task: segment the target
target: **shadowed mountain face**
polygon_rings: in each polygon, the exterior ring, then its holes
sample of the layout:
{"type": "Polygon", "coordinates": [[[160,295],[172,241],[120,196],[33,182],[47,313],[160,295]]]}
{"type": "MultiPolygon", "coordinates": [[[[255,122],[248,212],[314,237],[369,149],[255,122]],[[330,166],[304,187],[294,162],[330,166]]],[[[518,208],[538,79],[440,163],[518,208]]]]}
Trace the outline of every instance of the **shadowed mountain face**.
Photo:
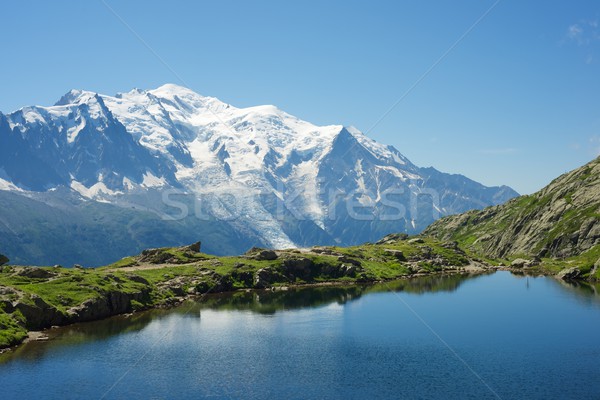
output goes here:
{"type": "Polygon", "coordinates": [[[533,256],[563,258],[577,255],[595,248],[600,242],[600,157],[589,163],[556,179],[543,189],[535,194],[516,198],[503,205],[487,208],[481,211],[474,211],[441,219],[428,228],[423,234],[445,239],[454,239],[484,254],[494,257],[504,257],[523,254],[533,256]]]}
{"type": "MultiPolygon", "coordinates": [[[[237,108],[176,85],[164,85],[152,91],[137,90],[112,96],[77,90],[70,91],[51,107],[26,107],[7,115],[0,114],[0,189],[23,195],[54,208],[66,196],[79,205],[104,203],[125,209],[132,219],[147,219],[139,210],[155,214],[158,220],[175,219],[182,225],[198,227],[222,225],[221,230],[248,239],[225,245],[216,242],[216,237],[200,237],[208,247],[227,252],[243,252],[248,244],[280,248],[321,244],[347,245],[376,240],[390,232],[418,233],[438,217],[502,203],[518,194],[508,187],[486,187],[463,176],[445,174],[434,169],[416,167],[395,148],[377,143],[355,128],[339,126],[316,126],[270,106],[237,108]]],[[[129,240],[141,246],[110,254],[115,259],[151,244],[135,237],[121,218],[108,223],[130,233],[129,240]]],[[[11,216],[14,223],[5,242],[23,245],[27,234],[11,216]]],[[[58,237],[64,241],[75,236],[69,225],[61,224],[58,237]]],[[[44,213],[40,217],[40,225],[50,226],[58,222],[44,213]]],[[[190,241],[184,228],[180,233],[179,243],[190,241]]],[[[45,260],[42,246],[34,251],[42,256],[35,261],[45,260]]],[[[96,264],[99,259],[92,257],[79,260],[96,264]]],[[[7,210],[1,210],[0,220],[9,218],[7,210]]],[[[107,215],[97,214],[92,217],[108,219],[107,215]]],[[[74,222],[80,222],[79,216],[70,215],[74,222]]],[[[100,213],[102,207],[90,207],[100,213]]],[[[81,245],[76,238],[72,246],[81,245]]]]}

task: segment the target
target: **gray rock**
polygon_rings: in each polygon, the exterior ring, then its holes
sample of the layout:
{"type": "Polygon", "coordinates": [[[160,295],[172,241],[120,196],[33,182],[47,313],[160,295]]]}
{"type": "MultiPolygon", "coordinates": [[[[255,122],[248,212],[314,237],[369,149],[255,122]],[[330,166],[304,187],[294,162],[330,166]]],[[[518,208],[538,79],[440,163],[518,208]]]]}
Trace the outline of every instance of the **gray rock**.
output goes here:
{"type": "Polygon", "coordinates": [[[560,271],[557,275],[557,277],[563,280],[570,280],[579,278],[581,276],[581,272],[578,268],[574,267],[570,267],[572,268],[566,268],[560,271]]]}
{"type": "Polygon", "coordinates": [[[201,251],[201,242],[199,241],[191,245],[187,246],[187,248],[188,250],[193,252],[198,253],[201,251]]]}
{"type": "Polygon", "coordinates": [[[408,240],[409,245],[410,244],[420,244],[424,243],[424,240],[421,238],[417,238],[419,237],[408,240]]]}
{"type": "Polygon", "coordinates": [[[384,249],[384,253],[393,257],[400,261],[406,261],[406,258],[401,250],[389,249],[384,249]]]}
{"type": "Polygon", "coordinates": [[[157,248],[159,249],[147,249],[142,251],[139,261],[141,263],[160,264],[164,264],[172,260],[173,258],[172,254],[166,253],[163,249],[157,248]]]}
{"type": "Polygon", "coordinates": [[[408,238],[408,234],[404,233],[394,233],[396,234],[391,234],[387,235],[383,238],[375,243],[379,245],[388,244],[393,244],[403,240],[406,240],[408,238]]]}
{"type": "Polygon", "coordinates": [[[313,261],[307,258],[303,257],[295,257],[284,260],[283,265],[285,272],[296,274],[300,273],[301,274],[309,274],[314,264],[313,261]]]}
{"type": "MultiPolygon", "coordinates": [[[[130,293],[126,293],[118,291],[114,291],[106,294],[102,297],[88,299],[81,304],[68,310],[68,315],[72,322],[82,322],[91,321],[129,312],[132,311],[131,300],[142,301],[144,297],[147,293],[142,292],[130,293]]],[[[60,323],[52,325],[61,325],[60,323]]]]}
{"type": "Polygon", "coordinates": [[[501,205],[448,217],[434,223],[424,231],[425,235],[432,236],[442,240],[464,238],[469,235],[476,234],[481,238],[475,244],[474,249],[491,258],[504,258],[514,255],[527,255],[527,259],[536,255],[541,258],[565,258],[582,254],[600,243],[600,218],[594,215],[600,206],[600,157],[589,163],[557,178],[539,192],[513,200],[501,205]],[[490,240],[481,240],[484,236],[490,240]]]}
{"type": "Polygon", "coordinates": [[[66,319],[65,316],[54,307],[45,302],[43,299],[36,295],[30,295],[30,301],[19,301],[14,305],[14,309],[20,312],[26,320],[25,324],[28,330],[40,330],[55,325],[63,325],[66,319]]]}
{"type": "Polygon", "coordinates": [[[39,279],[47,279],[53,277],[57,275],[57,273],[43,268],[35,267],[25,267],[16,273],[16,275],[30,278],[39,279]]]}
{"type": "Polygon", "coordinates": [[[278,272],[268,266],[267,268],[264,268],[257,270],[254,279],[254,287],[262,289],[270,287],[274,283],[281,280],[281,276],[278,272]]]}
{"type": "Polygon", "coordinates": [[[511,262],[511,267],[516,268],[525,268],[530,266],[531,265],[531,261],[525,259],[519,258],[517,258],[511,262]]]}
{"type": "Polygon", "coordinates": [[[254,247],[245,253],[246,257],[253,259],[261,261],[265,260],[268,261],[276,260],[278,257],[276,252],[272,250],[264,249],[256,247],[254,247]]]}
{"type": "Polygon", "coordinates": [[[265,260],[269,261],[276,260],[278,257],[275,251],[269,250],[261,250],[254,258],[257,260],[265,260]]]}
{"type": "Polygon", "coordinates": [[[322,254],[336,256],[342,256],[344,255],[330,248],[324,247],[314,247],[310,250],[314,253],[318,254],[322,254]]]}
{"type": "Polygon", "coordinates": [[[345,263],[351,264],[355,266],[360,267],[361,266],[361,262],[358,260],[351,258],[347,256],[341,255],[343,256],[338,256],[338,261],[345,263]]]}

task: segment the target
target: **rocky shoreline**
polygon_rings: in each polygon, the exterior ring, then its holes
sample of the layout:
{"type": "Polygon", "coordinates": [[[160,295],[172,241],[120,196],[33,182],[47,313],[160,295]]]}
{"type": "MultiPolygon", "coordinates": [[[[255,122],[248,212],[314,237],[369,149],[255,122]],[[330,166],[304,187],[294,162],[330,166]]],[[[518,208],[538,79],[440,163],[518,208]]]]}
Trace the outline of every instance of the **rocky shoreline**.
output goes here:
{"type": "MultiPolygon", "coordinates": [[[[54,327],[99,320],[118,315],[156,308],[175,306],[186,300],[201,298],[206,295],[243,290],[284,290],[309,286],[358,285],[371,284],[429,276],[461,274],[474,275],[493,272],[500,269],[522,274],[550,274],[537,262],[517,259],[507,266],[497,265],[468,255],[454,242],[444,242],[428,238],[409,238],[405,235],[389,235],[378,242],[349,248],[317,247],[307,249],[271,250],[254,248],[239,257],[215,257],[200,252],[200,243],[177,248],[149,249],[134,257],[128,257],[112,265],[95,269],[87,269],[77,265],[73,268],[43,267],[0,266],[0,348],[9,348],[28,340],[45,340],[44,330],[54,327]]],[[[563,279],[577,279],[579,275],[566,273],[559,276],[563,279]]]]}
{"type": "MultiPolygon", "coordinates": [[[[121,315],[128,315],[153,309],[167,309],[179,306],[187,301],[200,301],[207,296],[234,293],[234,291],[217,288],[202,294],[182,294],[178,296],[168,298],[163,302],[133,310],[131,301],[137,301],[148,294],[141,292],[135,294],[119,292],[111,292],[92,301],[86,301],[78,307],[71,309],[67,318],[61,316],[40,298],[36,298],[36,306],[32,307],[18,302],[14,309],[23,312],[31,327],[27,332],[27,336],[20,342],[0,349],[0,355],[30,341],[44,341],[49,340],[48,332],[56,328],[81,323],[97,321],[121,315]]],[[[498,268],[477,265],[419,274],[387,280],[365,281],[361,282],[353,281],[330,281],[310,283],[279,285],[266,288],[242,288],[235,291],[258,292],[270,291],[274,292],[315,287],[332,287],[371,286],[381,284],[391,284],[395,281],[417,279],[425,277],[460,275],[470,277],[494,272],[498,268]]]]}

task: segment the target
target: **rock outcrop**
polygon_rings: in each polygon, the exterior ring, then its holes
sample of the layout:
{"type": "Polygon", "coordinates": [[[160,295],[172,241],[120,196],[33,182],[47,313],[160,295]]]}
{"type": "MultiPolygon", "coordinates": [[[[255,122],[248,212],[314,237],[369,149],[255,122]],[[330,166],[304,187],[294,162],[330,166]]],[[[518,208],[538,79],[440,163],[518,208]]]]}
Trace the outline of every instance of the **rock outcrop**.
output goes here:
{"type": "Polygon", "coordinates": [[[578,255],[600,244],[600,157],[591,162],[554,180],[542,190],[532,195],[515,198],[502,205],[487,208],[441,219],[425,230],[424,234],[444,240],[453,239],[486,256],[498,258],[514,256],[519,254],[542,257],[564,258],[578,255]]]}

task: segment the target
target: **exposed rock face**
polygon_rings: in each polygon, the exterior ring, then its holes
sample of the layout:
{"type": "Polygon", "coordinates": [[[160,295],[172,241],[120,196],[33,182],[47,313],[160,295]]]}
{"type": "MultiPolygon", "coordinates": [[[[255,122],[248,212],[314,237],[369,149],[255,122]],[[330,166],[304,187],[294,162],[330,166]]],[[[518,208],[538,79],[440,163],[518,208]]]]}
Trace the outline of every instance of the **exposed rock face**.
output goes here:
{"type": "Polygon", "coordinates": [[[254,282],[254,288],[266,288],[270,287],[272,283],[276,282],[280,282],[284,278],[281,273],[270,267],[266,267],[258,270],[255,275],[254,282]]]}
{"type": "Polygon", "coordinates": [[[581,272],[578,268],[574,267],[570,268],[568,268],[564,269],[557,274],[557,277],[564,280],[571,280],[579,278],[581,276],[581,272]]]}
{"type": "Polygon", "coordinates": [[[531,265],[531,261],[520,258],[516,258],[518,259],[513,260],[511,264],[511,267],[518,268],[523,268],[528,267],[531,265]]]}
{"type": "Polygon", "coordinates": [[[352,277],[356,277],[358,273],[363,272],[362,267],[356,265],[350,264],[341,264],[336,266],[334,265],[329,265],[325,266],[322,270],[323,275],[327,276],[331,278],[352,277]]]}
{"type": "Polygon", "coordinates": [[[31,295],[31,302],[27,301],[19,301],[14,304],[14,309],[21,312],[25,319],[26,323],[26,328],[30,330],[37,330],[49,327],[55,325],[62,325],[66,323],[68,319],[67,317],[52,306],[48,304],[41,298],[35,295],[31,295]]]}
{"type": "Polygon", "coordinates": [[[17,271],[15,275],[31,278],[43,279],[47,279],[56,276],[56,273],[45,269],[33,267],[24,267],[17,271]]]}
{"type": "Polygon", "coordinates": [[[385,237],[376,242],[376,244],[391,244],[395,243],[399,241],[405,240],[408,238],[408,234],[404,233],[395,233],[387,235],[385,237]]]}
{"type": "Polygon", "coordinates": [[[144,263],[157,264],[164,264],[171,261],[176,261],[176,259],[170,254],[159,248],[160,249],[149,249],[142,251],[141,255],[138,261],[144,263]]]}
{"type": "Polygon", "coordinates": [[[311,259],[303,257],[295,257],[284,260],[283,265],[284,272],[286,276],[293,277],[297,277],[305,280],[310,278],[314,271],[313,270],[314,263],[311,259]]]}
{"type": "Polygon", "coordinates": [[[83,322],[96,320],[132,311],[131,300],[141,301],[148,293],[140,292],[131,294],[118,291],[114,291],[105,294],[104,296],[87,300],[80,305],[69,309],[68,314],[68,318],[73,322],[83,322]]]}
{"type": "Polygon", "coordinates": [[[201,251],[201,242],[199,241],[191,245],[187,246],[187,249],[190,251],[198,253],[201,251]]]}
{"type": "Polygon", "coordinates": [[[392,256],[398,260],[401,261],[405,261],[406,259],[403,252],[400,250],[388,249],[384,249],[384,252],[392,256]]]}
{"type": "Polygon", "coordinates": [[[600,157],[593,161],[552,181],[547,187],[532,195],[519,197],[501,205],[444,218],[431,225],[423,234],[443,239],[453,239],[471,246],[475,250],[492,257],[503,257],[520,254],[527,254],[533,256],[562,258],[580,254],[600,244],[600,157]]]}
{"type": "Polygon", "coordinates": [[[2,254],[0,254],[0,266],[5,264],[9,262],[9,259],[5,256],[2,254]]]}

